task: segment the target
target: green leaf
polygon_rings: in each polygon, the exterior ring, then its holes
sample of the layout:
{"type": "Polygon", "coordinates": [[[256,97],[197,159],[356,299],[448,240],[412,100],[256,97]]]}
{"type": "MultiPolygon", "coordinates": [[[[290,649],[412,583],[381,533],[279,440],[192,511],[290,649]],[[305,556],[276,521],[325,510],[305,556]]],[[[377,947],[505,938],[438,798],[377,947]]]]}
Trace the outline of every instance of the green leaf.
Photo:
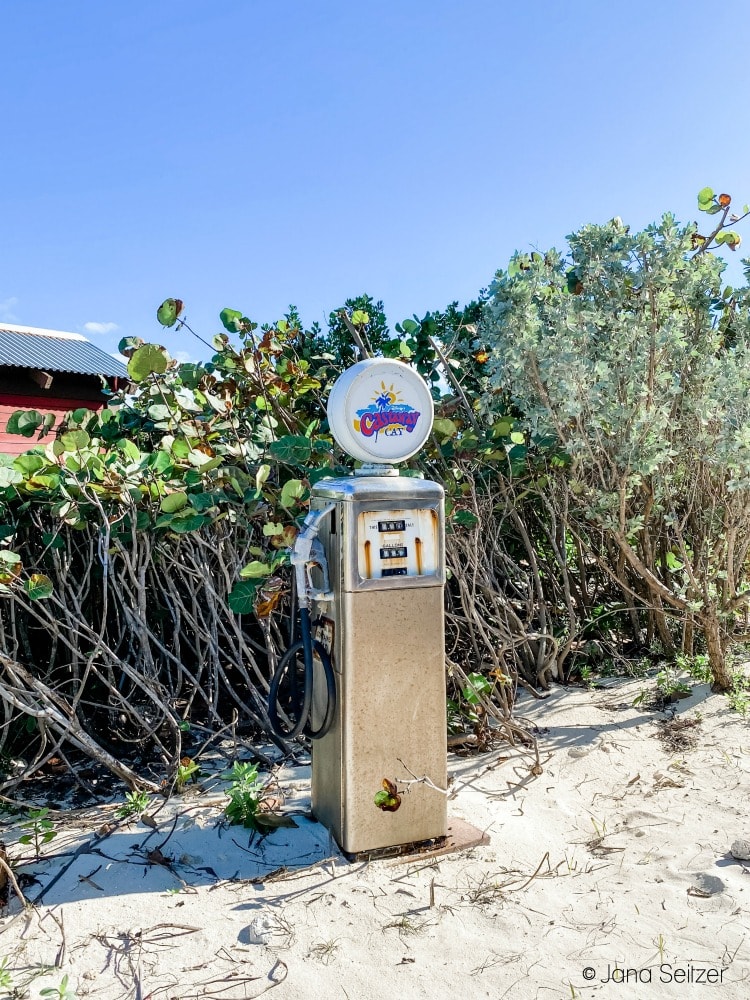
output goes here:
{"type": "Polygon", "coordinates": [[[458,432],[458,426],[453,420],[446,418],[436,418],[433,423],[433,428],[437,434],[446,439],[454,437],[458,432]]]}
{"type": "Polygon", "coordinates": [[[46,575],[40,574],[32,574],[28,580],[24,582],[24,590],[30,600],[34,601],[49,598],[55,590],[52,582],[46,575]]]}
{"type": "Polygon", "coordinates": [[[90,442],[90,436],[85,430],[74,430],[65,433],[61,436],[60,440],[66,451],[75,451],[86,447],[90,442]]]}
{"type": "MultiPolygon", "coordinates": [[[[219,467],[224,461],[222,456],[211,457],[206,455],[202,452],[193,449],[189,454],[188,460],[195,468],[203,473],[207,472],[219,467]]],[[[184,481],[188,482],[187,474],[184,481]]]]}
{"type": "Polygon", "coordinates": [[[148,415],[155,421],[162,421],[167,420],[171,417],[171,412],[168,406],[162,403],[158,403],[151,405],[148,409],[148,415]]]}
{"type": "Polygon", "coordinates": [[[55,413],[47,413],[44,417],[43,423],[41,427],[39,437],[43,437],[55,424],[57,417],[55,413]]]}
{"type": "Polygon", "coordinates": [[[507,436],[512,431],[512,423],[506,419],[502,419],[493,425],[492,430],[492,437],[495,438],[507,436]]]}
{"type": "Polygon", "coordinates": [[[0,488],[6,488],[22,482],[24,477],[20,472],[15,469],[7,467],[0,467],[0,488]]]}
{"type": "Polygon", "coordinates": [[[351,320],[352,324],[356,326],[364,326],[370,322],[370,316],[365,310],[356,310],[352,313],[351,320]]]}
{"type": "Polygon", "coordinates": [[[10,550],[2,549],[0,552],[0,562],[1,562],[8,566],[15,566],[21,563],[21,559],[20,555],[10,550]]]}
{"type": "Polygon", "coordinates": [[[230,609],[237,614],[252,614],[254,607],[255,595],[258,585],[257,581],[248,580],[236,584],[233,589],[229,594],[227,599],[230,609]]]}
{"type": "Polygon", "coordinates": [[[667,551],[666,556],[666,564],[670,571],[678,571],[684,568],[684,564],[672,551],[667,551]]]}
{"type": "Polygon", "coordinates": [[[170,514],[176,513],[186,507],[188,500],[187,493],[180,491],[169,494],[162,499],[160,505],[160,509],[164,512],[170,514]]]}
{"type": "Polygon", "coordinates": [[[169,454],[164,451],[155,452],[155,458],[152,454],[153,461],[148,464],[160,475],[163,475],[173,468],[173,463],[169,454]]]}
{"type": "Polygon", "coordinates": [[[510,439],[513,444],[522,445],[524,444],[525,440],[524,434],[520,432],[514,432],[510,434],[510,439]]]}
{"type": "Polygon", "coordinates": [[[190,446],[183,438],[176,438],[171,446],[171,452],[175,459],[180,460],[187,459],[190,453],[190,446]]]}
{"type": "Polygon", "coordinates": [[[282,488],[280,499],[281,507],[288,508],[294,506],[297,501],[305,497],[309,493],[300,479],[293,479],[286,482],[282,488]]]}
{"type": "Polygon", "coordinates": [[[160,306],[157,310],[157,319],[160,324],[166,327],[172,327],[176,322],[183,308],[183,303],[180,299],[167,298],[160,306]]]}
{"type": "Polygon", "coordinates": [[[304,376],[297,379],[293,384],[294,391],[296,395],[302,395],[310,391],[320,388],[321,384],[319,379],[309,376],[304,376]]]}
{"type": "Polygon", "coordinates": [[[243,580],[252,579],[259,579],[269,575],[272,571],[270,565],[260,561],[254,560],[247,564],[240,570],[239,575],[243,580]]]}
{"type": "Polygon", "coordinates": [[[280,461],[290,465],[301,465],[309,460],[312,449],[310,440],[306,437],[298,435],[287,435],[271,443],[269,450],[273,457],[280,461]]]}
{"type": "Polygon", "coordinates": [[[478,523],[479,519],[471,512],[467,510],[460,510],[453,516],[453,522],[458,525],[465,526],[472,526],[478,523]]]}
{"type": "Polygon", "coordinates": [[[391,794],[388,790],[380,790],[375,795],[373,800],[375,805],[379,808],[385,811],[396,811],[400,804],[400,796],[391,794]]]}
{"type": "Polygon", "coordinates": [[[256,493],[260,494],[263,486],[268,479],[271,472],[271,466],[266,463],[259,465],[255,479],[256,493]]]}
{"type": "Polygon", "coordinates": [[[222,493],[205,493],[193,494],[188,497],[191,506],[196,510],[200,512],[207,511],[215,507],[222,500],[226,500],[226,496],[222,493]]]}
{"type": "Polygon", "coordinates": [[[474,705],[478,704],[481,698],[490,694],[493,686],[491,682],[481,674],[477,673],[472,673],[467,676],[467,683],[462,692],[465,699],[468,703],[474,705]]]}
{"type": "Polygon", "coordinates": [[[708,207],[712,205],[714,197],[714,191],[709,187],[704,187],[698,194],[698,204],[699,210],[705,211],[708,207]]]}
{"type": "Polygon", "coordinates": [[[31,476],[38,472],[48,464],[43,456],[34,452],[30,452],[17,456],[13,462],[13,467],[26,476],[31,476]]]}
{"type": "Polygon", "coordinates": [[[715,238],[716,243],[720,245],[725,244],[734,250],[741,245],[741,235],[735,231],[729,230],[724,230],[718,234],[715,238]]]}
{"type": "Polygon", "coordinates": [[[220,313],[220,319],[226,330],[231,333],[237,333],[240,329],[240,322],[243,318],[243,314],[236,310],[225,308],[220,313]]]}
{"type": "Polygon", "coordinates": [[[66,547],[64,539],[58,533],[44,532],[42,536],[42,544],[53,549],[63,549],[66,547]]]}
{"type": "Polygon", "coordinates": [[[205,515],[190,512],[186,512],[183,516],[179,514],[173,518],[169,526],[170,530],[176,533],[188,533],[199,529],[205,525],[211,522],[211,518],[205,515]]]}
{"type": "Polygon", "coordinates": [[[13,413],[8,420],[6,427],[7,433],[20,435],[29,438],[33,436],[38,428],[43,422],[44,418],[42,414],[35,410],[18,410],[13,413]]]}
{"type": "Polygon", "coordinates": [[[129,461],[134,463],[139,461],[141,457],[141,453],[136,444],[128,438],[123,438],[116,442],[116,447],[121,451],[129,461]]]}
{"type": "Polygon", "coordinates": [[[163,374],[167,369],[169,358],[165,348],[152,344],[146,344],[136,350],[128,363],[128,372],[131,378],[137,382],[142,381],[152,374],[163,374]]]}
{"type": "Polygon", "coordinates": [[[11,525],[0,525],[0,541],[4,540],[14,535],[16,531],[15,527],[11,525]]]}
{"type": "Polygon", "coordinates": [[[130,336],[120,339],[118,346],[118,351],[129,359],[135,351],[145,343],[142,338],[135,336],[130,336]]]}

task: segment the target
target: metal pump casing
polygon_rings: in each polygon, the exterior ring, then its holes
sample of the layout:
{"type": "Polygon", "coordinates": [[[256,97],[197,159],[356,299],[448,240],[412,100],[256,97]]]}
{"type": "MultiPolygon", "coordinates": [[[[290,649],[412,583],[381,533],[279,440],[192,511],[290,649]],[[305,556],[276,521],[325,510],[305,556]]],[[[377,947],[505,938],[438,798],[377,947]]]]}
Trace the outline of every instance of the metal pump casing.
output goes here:
{"type": "MultiPolygon", "coordinates": [[[[390,475],[364,476],[319,481],[312,491],[311,512],[335,504],[329,515],[322,520],[319,535],[327,562],[333,599],[312,604],[315,635],[331,651],[337,686],[337,708],[330,731],[314,745],[312,763],[312,806],[315,817],[328,827],[344,851],[355,854],[445,837],[447,830],[447,798],[443,791],[447,782],[446,713],[444,630],[444,498],[442,486],[431,481],[390,475]],[[386,778],[401,790],[401,803],[395,811],[383,811],[373,801],[386,778]]],[[[313,699],[313,724],[323,692],[316,678],[313,699]]]]}

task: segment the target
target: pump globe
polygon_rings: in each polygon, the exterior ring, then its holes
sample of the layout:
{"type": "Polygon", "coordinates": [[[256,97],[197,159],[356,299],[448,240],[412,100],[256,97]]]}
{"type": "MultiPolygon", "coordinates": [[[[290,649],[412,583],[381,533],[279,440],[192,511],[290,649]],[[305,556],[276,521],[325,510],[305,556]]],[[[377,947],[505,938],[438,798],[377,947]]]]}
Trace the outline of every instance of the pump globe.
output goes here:
{"type": "Polygon", "coordinates": [[[408,459],[422,448],[431,431],[434,415],[434,405],[428,385],[417,372],[403,363],[389,359],[373,358],[355,363],[337,379],[330,394],[327,409],[330,430],[340,447],[353,458],[364,463],[392,465],[408,459]]]}

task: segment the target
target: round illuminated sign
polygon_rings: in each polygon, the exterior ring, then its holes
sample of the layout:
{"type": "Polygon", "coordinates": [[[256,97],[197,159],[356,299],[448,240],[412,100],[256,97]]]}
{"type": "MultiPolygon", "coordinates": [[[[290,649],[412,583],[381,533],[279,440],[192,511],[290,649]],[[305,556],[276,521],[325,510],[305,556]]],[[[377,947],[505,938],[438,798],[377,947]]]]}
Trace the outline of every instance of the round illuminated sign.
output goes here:
{"type": "Polygon", "coordinates": [[[387,359],[375,358],[362,361],[349,368],[338,378],[330,394],[327,408],[329,424],[334,437],[343,450],[359,461],[375,464],[394,464],[411,457],[423,446],[431,430],[434,411],[432,398],[427,384],[418,373],[403,363],[387,359]]]}

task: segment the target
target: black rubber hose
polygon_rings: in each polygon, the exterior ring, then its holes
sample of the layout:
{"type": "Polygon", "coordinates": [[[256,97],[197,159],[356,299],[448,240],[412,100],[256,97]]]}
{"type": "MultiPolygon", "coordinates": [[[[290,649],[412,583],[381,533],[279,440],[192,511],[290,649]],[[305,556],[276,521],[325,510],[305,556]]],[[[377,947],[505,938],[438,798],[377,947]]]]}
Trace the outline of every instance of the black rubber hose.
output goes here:
{"type": "Polygon", "coordinates": [[[330,656],[323,645],[312,638],[309,608],[300,608],[300,640],[287,649],[280,660],[269,687],[268,708],[269,719],[273,733],[285,739],[294,739],[303,732],[313,739],[319,739],[327,733],[333,721],[336,704],[336,683],[330,656]],[[323,668],[327,693],[326,712],[321,726],[315,732],[310,727],[314,674],[314,655],[318,656],[323,668]],[[291,708],[297,719],[290,730],[284,730],[279,717],[279,691],[284,675],[291,668],[290,681],[292,689],[291,708]],[[303,653],[304,673],[301,703],[297,689],[295,663],[299,651],[303,653]]]}

